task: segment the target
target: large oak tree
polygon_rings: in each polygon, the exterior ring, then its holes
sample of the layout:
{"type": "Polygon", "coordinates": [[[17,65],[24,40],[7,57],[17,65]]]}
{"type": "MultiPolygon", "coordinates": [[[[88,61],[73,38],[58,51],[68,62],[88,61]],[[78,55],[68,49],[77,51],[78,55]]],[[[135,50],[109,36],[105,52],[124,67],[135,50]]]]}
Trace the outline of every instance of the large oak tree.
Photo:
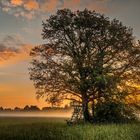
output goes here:
{"type": "Polygon", "coordinates": [[[32,62],[32,66],[30,69],[30,77],[33,81],[36,89],[36,94],[40,97],[45,97],[49,102],[49,99],[54,97],[58,98],[62,100],[65,99],[76,100],[82,103],[83,107],[83,114],[86,121],[90,121],[88,103],[91,102],[92,104],[92,110],[94,115],[95,99],[99,103],[109,99],[121,100],[125,93],[132,93],[135,88],[130,87],[130,83],[134,85],[139,83],[140,68],[140,46],[138,41],[136,41],[132,33],[132,29],[125,26],[119,21],[115,19],[111,20],[109,18],[94,11],[90,11],[86,9],[82,11],[77,11],[73,12],[67,8],[62,10],[58,10],[56,14],[53,15],[43,23],[43,27],[42,36],[47,43],[36,47],[32,49],[31,54],[34,58],[32,62]]]}

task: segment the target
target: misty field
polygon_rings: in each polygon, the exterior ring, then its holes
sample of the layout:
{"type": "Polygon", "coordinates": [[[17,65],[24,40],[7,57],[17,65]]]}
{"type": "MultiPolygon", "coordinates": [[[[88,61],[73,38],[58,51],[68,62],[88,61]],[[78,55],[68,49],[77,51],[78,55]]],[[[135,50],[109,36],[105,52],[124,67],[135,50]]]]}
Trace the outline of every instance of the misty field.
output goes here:
{"type": "Polygon", "coordinates": [[[118,124],[90,125],[92,124],[81,125],[67,126],[67,125],[64,118],[38,118],[24,117],[26,118],[18,117],[19,118],[13,117],[9,118],[7,117],[5,118],[1,117],[0,120],[0,140],[140,140],[140,123],[122,124],[118,124]]]}

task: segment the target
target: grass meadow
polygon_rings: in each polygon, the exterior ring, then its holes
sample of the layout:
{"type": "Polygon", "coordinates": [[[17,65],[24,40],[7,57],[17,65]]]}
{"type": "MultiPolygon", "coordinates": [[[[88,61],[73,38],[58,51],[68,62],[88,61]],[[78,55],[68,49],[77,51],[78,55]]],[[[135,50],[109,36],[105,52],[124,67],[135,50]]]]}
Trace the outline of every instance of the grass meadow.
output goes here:
{"type": "Polygon", "coordinates": [[[102,124],[98,125],[92,124],[83,124],[79,125],[67,126],[66,121],[65,123],[65,118],[45,118],[21,117],[1,117],[0,120],[0,140],[140,140],[140,123],[120,124],[102,124]]]}

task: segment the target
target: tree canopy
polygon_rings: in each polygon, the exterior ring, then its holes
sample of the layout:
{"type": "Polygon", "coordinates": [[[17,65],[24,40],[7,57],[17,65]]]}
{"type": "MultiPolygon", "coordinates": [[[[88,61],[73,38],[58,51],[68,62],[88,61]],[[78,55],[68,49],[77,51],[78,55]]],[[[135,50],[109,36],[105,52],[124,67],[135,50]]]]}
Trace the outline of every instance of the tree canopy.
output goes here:
{"type": "Polygon", "coordinates": [[[140,81],[140,42],[136,40],[133,34],[132,29],[123,25],[119,20],[115,19],[111,20],[107,17],[101,14],[86,9],[82,11],[72,11],[68,9],[57,10],[57,13],[51,16],[43,23],[42,38],[46,40],[46,44],[34,47],[31,51],[31,55],[34,57],[31,64],[30,71],[30,79],[33,80],[36,89],[36,93],[38,97],[44,97],[48,99],[48,102],[53,96],[62,100],[65,99],[76,100],[82,103],[83,107],[84,116],[85,120],[89,120],[89,110],[88,105],[91,101],[92,105],[93,115],[94,117],[95,100],[99,103],[111,100],[117,101],[121,101],[130,94],[134,93],[139,94],[138,88],[133,85],[138,85],[140,81]]]}

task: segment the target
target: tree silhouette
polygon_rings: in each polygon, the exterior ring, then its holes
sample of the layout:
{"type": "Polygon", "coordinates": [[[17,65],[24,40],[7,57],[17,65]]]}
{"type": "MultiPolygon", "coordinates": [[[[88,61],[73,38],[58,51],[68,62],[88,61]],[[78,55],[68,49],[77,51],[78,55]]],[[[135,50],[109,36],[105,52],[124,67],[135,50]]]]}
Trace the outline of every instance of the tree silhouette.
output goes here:
{"type": "Polygon", "coordinates": [[[31,111],[39,111],[40,110],[37,106],[31,105],[30,108],[31,111]]]}
{"type": "Polygon", "coordinates": [[[4,110],[3,107],[0,107],[0,111],[3,111],[4,110]]]}
{"type": "Polygon", "coordinates": [[[27,104],[23,109],[23,110],[28,111],[30,110],[30,108],[27,104]]]}
{"type": "Polygon", "coordinates": [[[16,107],[15,106],[14,111],[21,111],[22,109],[18,107],[16,107]]]}
{"type": "Polygon", "coordinates": [[[38,97],[44,97],[48,99],[51,96],[57,97],[59,99],[66,99],[75,100],[82,103],[83,109],[83,114],[86,121],[90,121],[90,117],[88,105],[90,101],[92,104],[93,118],[94,116],[95,104],[95,100],[99,103],[111,100],[119,101],[124,99],[126,95],[130,94],[137,89],[131,86],[138,83],[140,79],[139,77],[140,73],[140,43],[136,41],[132,33],[132,29],[125,26],[119,21],[115,19],[111,20],[107,17],[96,12],[87,10],[73,12],[67,8],[62,10],[58,10],[56,14],[51,16],[43,24],[43,31],[42,36],[45,41],[46,39],[46,44],[38,46],[32,49],[31,54],[34,58],[32,61],[32,67],[30,67],[30,79],[33,80],[36,89],[36,93],[38,97]]]}

